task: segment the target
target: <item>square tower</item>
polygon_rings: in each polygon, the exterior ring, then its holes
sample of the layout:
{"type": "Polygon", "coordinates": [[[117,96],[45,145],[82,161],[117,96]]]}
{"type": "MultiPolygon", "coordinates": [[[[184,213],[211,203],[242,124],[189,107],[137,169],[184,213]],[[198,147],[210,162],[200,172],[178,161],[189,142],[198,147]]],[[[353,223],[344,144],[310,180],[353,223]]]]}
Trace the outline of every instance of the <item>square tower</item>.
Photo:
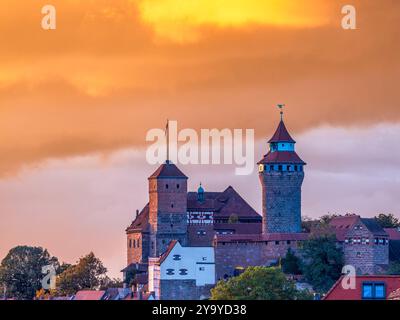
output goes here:
{"type": "Polygon", "coordinates": [[[182,245],[186,245],[187,239],[187,178],[177,167],[169,161],[165,161],[149,178],[149,214],[150,236],[150,257],[157,257],[167,250],[169,243],[173,240],[178,240],[182,245]]]}

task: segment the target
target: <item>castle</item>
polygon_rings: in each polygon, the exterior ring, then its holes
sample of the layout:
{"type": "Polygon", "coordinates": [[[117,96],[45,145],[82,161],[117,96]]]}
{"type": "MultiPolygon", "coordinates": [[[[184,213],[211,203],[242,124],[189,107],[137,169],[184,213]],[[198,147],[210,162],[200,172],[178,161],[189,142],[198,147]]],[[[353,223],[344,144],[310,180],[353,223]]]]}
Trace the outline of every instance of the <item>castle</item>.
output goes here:
{"type": "MultiPolygon", "coordinates": [[[[209,296],[209,291],[218,280],[233,276],[248,266],[262,265],[267,266],[275,263],[285,256],[289,248],[295,253],[299,252],[303,242],[311,235],[302,231],[301,216],[301,191],[306,163],[295,152],[295,142],[286,128],[281,110],[281,117],[278,127],[269,142],[269,150],[258,163],[259,177],[262,188],[262,215],[260,215],[230,186],[221,192],[207,192],[201,185],[196,192],[188,192],[187,185],[188,177],[174,164],[167,160],[149,178],[149,201],[126,230],[127,238],[127,267],[123,270],[125,281],[130,273],[135,274],[137,290],[146,290],[154,293],[156,299],[197,299],[209,296]]],[[[389,262],[389,235],[372,219],[363,219],[357,216],[349,216],[332,219],[331,227],[337,238],[338,245],[343,248],[346,264],[354,265],[360,274],[374,273],[379,268],[385,268],[389,262]]]]}

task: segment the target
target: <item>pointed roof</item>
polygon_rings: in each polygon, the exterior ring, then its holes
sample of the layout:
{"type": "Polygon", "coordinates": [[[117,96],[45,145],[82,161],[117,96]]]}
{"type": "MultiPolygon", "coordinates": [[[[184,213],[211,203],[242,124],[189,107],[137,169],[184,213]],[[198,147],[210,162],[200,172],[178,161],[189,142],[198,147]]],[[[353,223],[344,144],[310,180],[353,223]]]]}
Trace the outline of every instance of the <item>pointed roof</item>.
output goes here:
{"type": "Polygon", "coordinates": [[[295,143],[295,141],[290,135],[287,130],[283,121],[282,119],[279,124],[277,129],[272,137],[268,142],[268,143],[285,142],[291,143],[295,143]]]}
{"type": "Polygon", "coordinates": [[[157,178],[155,179],[164,178],[169,178],[184,179],[188,179],[188,177],[174,164],[170,161],[167,161],[159,167],[148,179],[152,179],[157,178]]]}

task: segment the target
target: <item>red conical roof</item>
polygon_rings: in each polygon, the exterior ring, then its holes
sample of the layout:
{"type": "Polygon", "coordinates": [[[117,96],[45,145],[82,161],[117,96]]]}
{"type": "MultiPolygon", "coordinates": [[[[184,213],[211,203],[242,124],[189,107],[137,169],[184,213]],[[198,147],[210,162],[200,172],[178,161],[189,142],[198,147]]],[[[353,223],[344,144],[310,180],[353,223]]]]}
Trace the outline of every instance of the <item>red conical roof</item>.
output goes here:
{"type": "Polygon", "coordinates": [[[291,143],[295,143],[295,141],[290,135],[287,130],[283,121],[284,120],[281,120],[277,129],[272,137],[268,142],[268,143],[285,142],[291,143]]]}

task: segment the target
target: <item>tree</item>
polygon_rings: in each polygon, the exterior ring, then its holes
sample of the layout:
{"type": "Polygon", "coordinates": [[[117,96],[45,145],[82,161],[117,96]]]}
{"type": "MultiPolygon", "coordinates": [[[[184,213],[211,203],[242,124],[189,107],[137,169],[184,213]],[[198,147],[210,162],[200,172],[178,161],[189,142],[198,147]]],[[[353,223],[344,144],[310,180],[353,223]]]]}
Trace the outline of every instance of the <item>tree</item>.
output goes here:
{"type": "Polygon", "coordinates": [[[328,291],[339,277],[340,277],[343,265],[343,252],[336,244],[336,237],[329,235],[324,235],[322,236],[314,237],[304,242],[302,252],[304,261],[303,266],[303,273],[307,281],[313,286],[315,290],[321,293],[324,293],[328,291]]]}
{"type": "Polygon", "coordinates": [[[399,219],[398,219],[392,214],[380,214],[377,216],[375,216],[375,218],[379,225],[383,228],[395,228],[400,227],[400,224],[399,219]]]}
{"type": "Polygon", "coordinates": [[[69,267],[57,277],[57,290],[58,294],[65,295],[71,295],[76,293],[77,291],[85,289],[98,289],[102,285],[106,278],[106,274],[107,270],[103,265],[101,261],[92,252],[87,255],[83,257],[81,257],[77,264],[69,267]]]}
{"type": "Polygon", "coordinates": [[[42,289],[42,279],[46,276],[42,272],[42,267],[44,266],[53,265],[56,270],[59,268],[58,258],[50,256],[47,250],[40,247],[18,246],[11,249],[1,263],[0,268],[0,282],[5,288],[6,296],[21,299],[31,299],[35,297],[36,291],[42,289]]]}
{"type": "Polygon", "coordinates": [[[109,288],[122,288],[124,284],[122,280],[118,278],[110,278],[107,276],[101,281],[100,288],[101,290],[105,290],[109,288]]]}
{"type": "Polygon", "coordinates": [[[222,280],[218,282],[215,288],[211,289],[211,300],[284,300],[307,299],[312,298],[309,294],[301,292],[296,289],[293,281],[287,279],[283,272],[279,268],[256,266],[258,267],[249,267],[241,274],[226,281],[222,280]]]}
{"type": "Polygon", "coordinates": [[[290,274],[297,275],[302,274],[301,265],[301,260],[294,254],[290,248],[288,249],[286,256],[282,260],[282,269],[285,274],[290,274]]]}

